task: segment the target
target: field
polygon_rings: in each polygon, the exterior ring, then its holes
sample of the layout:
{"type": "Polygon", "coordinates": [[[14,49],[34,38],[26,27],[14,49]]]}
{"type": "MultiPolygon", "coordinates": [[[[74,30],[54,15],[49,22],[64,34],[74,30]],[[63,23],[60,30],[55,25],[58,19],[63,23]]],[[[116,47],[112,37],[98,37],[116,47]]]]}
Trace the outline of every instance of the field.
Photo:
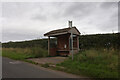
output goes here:
{"type": "Polygon", "coordinates": [[[68,60],[67,60],[62,63],[56,65],[58,66],[57,69],[60,70],[65,71],[71,73],[80,75],[84,75],[95,78],[118,78],[118,50],[112,49],[106,50],[108,49],[100,49],[98,50],[94,49],[90,49],[88,50],[82,51],[75,55],[74,54],[74,59],[72,62],[71,55],[68,60]],[[59,66],[63,66],[64,68],[65,69],[60,69],[59,66]]]}

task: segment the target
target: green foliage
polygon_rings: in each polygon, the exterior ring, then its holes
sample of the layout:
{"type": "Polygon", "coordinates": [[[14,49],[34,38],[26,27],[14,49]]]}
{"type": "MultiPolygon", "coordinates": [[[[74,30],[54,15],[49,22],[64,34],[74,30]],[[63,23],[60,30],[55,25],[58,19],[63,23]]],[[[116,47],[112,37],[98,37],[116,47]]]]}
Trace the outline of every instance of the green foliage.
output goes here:
{"type": "Polygon", "coordinates": [[[40,66],[47,68],[49,67],[49,64],[47,63],[43,64],[40,66]]]}
{"type": "Polygon", "coordinates": [[[102,48],[108,48],[108,49],[112,47],[114,48],[118,48],[119,47],[118,44],[120,44],[119,39],[120,38],[118,38],[120,34],[118,33],[114,34],[102,34],[88,35],[81,35],[80,38],[80,48],[83,49],[95,48],[99,48],[97,49],[102,48]]]}
{"type": "MultiPolygon", "coordinates": [[[[84,49],[95,48],[99,48],[97,49],[102,48],[108,48],[108,49],[112,47],[114,48],[118,48],[119,46],[117,45],[120,45],[119,38],[118,38],[120,34],[118,33],[114,33],[116,34],[102,34],[88,35],[81,35],[79,39],[80,39],[79,46],[80,44],[80,49],[84,49]]],[[[47,49],[48,41],[48,39],[39,39],[35,40],[27,41],[18,42],[14,42],[2,43],[2,47],[5,48],[19,48],[34,47],[40,47],[46,49],[47,49]]],[[[56,47],[55,43],[56,39],[54,38],[53,37],[50,41],[51,43],[51,47],[56,47]]]]}
{"type": "Polygon", "coordinates": [[[85,75],[92,77],[99,78],[118,78],[118,50],[114,50],[110,49],[111,50],[104,49],[98,50],[92,49],[88,49],[90,50],[87,50],[80,52],[79,53],[74,55],[74,59],[72,62],[71,55],[69,59],[64,61],[64,62],[56,65],[65,67],[65,71],[68,72],[75,74],[82,75],[80,74],[85,75]]]}
{"type": "Polygon", "coordinates": [[[26,41],[18,42],[14,42],[2,43],[2,47],[5,48],[22,48],[35,47],[40,47],[46,49],[47,49],[47,45],[48,41],[47,39],[39,39],[37,40],[26,41]]]}
{"type": "Polygon", "coordinates": [[[28,58],[29,58],[30,55],[25,54],[21,53],[17,53],[9,50],[3,50],[2,52],[2,56],[12,58],[10,59],[21,60],[28,58]]]}
{"type": "Polygon", "coordinates": [[[39,47],[34,47],[32,48],[3,48],[2,51],[2,56],[7,57],[18,60],[21,60],[29,58],[41,57],[45,57],[48,56],[47,52],[48,51],[39,47]]]}
{"type": "Polygon", "coordinates": [[[38,57],[46,57],[48,53],[47,50],[37,47],[33,47],[32,49],[31,47],[31,53],[35,55],[36,59],[38,57]]]}

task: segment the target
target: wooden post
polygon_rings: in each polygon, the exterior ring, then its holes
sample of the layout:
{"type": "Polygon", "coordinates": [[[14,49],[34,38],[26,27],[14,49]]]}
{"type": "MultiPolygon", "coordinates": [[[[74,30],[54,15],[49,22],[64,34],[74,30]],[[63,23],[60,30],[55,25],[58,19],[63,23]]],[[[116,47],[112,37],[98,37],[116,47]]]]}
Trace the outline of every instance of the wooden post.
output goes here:
{"type": "Polygon", "coordinates": [[[48,36],[48,55],[50,55],[50,36],[48,36]]]}
{"type": "Polygon", "coordinates": [[[71,29],[71,44],[70,42],[71,46],[72,51],[71,49],[72,57],[72,61],[73,59],[73,52],[74,54],[73,49],[73,39],[72,26],[72,21],[69,21],[69,26],[71,29]]]}
{"type": "Polygon", "coordinates": [[[71,41],[72,51],[71,49],[72,55],[72,61],[73,59],[73,55],[74,57],[73,52],[74,54],[73,49],[73,38],[72,27],[71,29],[71,41]]]}

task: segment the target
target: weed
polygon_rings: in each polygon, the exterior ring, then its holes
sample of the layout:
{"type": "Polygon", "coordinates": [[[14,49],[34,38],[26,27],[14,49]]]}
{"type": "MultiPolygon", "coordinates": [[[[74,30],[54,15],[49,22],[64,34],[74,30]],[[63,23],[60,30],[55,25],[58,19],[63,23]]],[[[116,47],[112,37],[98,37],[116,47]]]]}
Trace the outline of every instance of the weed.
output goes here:
{"type": "Polygon", "coordinates": [[[47,68],[49,67],[49,64],[47,63],[43,64],[40,66],[47,68]]]}

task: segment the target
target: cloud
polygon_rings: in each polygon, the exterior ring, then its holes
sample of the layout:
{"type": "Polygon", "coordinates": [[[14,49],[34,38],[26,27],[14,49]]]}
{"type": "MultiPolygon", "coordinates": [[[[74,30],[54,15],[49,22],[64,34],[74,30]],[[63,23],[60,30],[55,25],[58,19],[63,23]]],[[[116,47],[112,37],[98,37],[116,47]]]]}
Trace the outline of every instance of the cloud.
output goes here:
{"type": "Polygon", "coordinates": [[[106,33],[119,30],[118,29],[117,23],[118,15],[118,7],[117,2],[4,2],[2,5],[2,11],[3,17],[2,15],[3,21],[3,41],[18,40],[33,39],[38,37],[41,36],[43,37],[43,34],[47,32],[52,30],[57,29],[68,27],[68,25],[67,21],[69,20],[73,20],[73,25],[77,27],[81,33],[91,34],[102,33],[106,33]],[[21,37],[18,37],[19,36],[21,37]]]}
{"type": "Polygon", "coordinates": [[[118,2],[105,2],[100,5],[101,7],[101,8],[105,9],[116,8],[118,6],[118,2]]]}
{"type": "Polygon", "coordinates": [[[118,31],[120,34],[120,2],[118,2],[118,31]]]}
{"type": "Polygon", "coordinates": [[[90,4],[86,2],[87,3],[84,2],[80,3],[74,2],[76,3],[70,3],[70,5],[69,4],[68,2],[66,5],[68,4],[70,6],[67,7],[66,8],[65,13],[64,11],[64,16],[71,16],[82,17],[80,18],[88,16],[92,11],[91,9],[93,9],[96,4],[97,3],[92,3],[90,4]],[[88,13],[89,13],[89,14],[88,15],[88,13]]]}

